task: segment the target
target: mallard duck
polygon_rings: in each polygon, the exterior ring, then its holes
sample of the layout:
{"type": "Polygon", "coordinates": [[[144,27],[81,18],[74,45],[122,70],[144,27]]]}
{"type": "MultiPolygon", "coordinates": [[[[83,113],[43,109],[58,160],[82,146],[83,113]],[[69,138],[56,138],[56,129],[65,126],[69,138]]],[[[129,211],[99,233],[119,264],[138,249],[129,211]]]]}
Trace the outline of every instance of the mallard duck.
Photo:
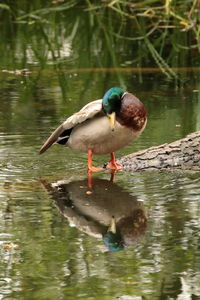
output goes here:
{"type": "Polygon", "coordinates": [[[116,162],[114,152],[124,147],[132,141],[137,139],[144,129],[147,121],[147,112],[142,102],[132,94],[124,91],[122,88],[117,87],[113,87],[106,92],[102,99],[90,102],[82,108],[82,109],[71,116],[56,129],[42,146],[39,152],[41,154],[47,150],[54,143],[67,146],[78,152],[88,152],[88,170],[93,171],[98,171],[103,168],[92,166],[92,154],[106,154],[110,153],[111,159],[107,166],[110,169],[120,170],[123,167],[116,162]]]}
{"type": "Polygon", "coordinates": [[[130,193],[119,185],[115,183],[111,183],[109,180],[100,178],[95,176],[93,182],[94,184],[92,193],[88,193],[87,178],[80,178],[74,181],[73,179],[62,180],[52,183],[52,184],[42,178],[40,181],[42,185],[48,193],[61,214],[68,220],[69,224],[73,225],[82,232],[99,239],[103,239],[104,243],[109,250],[110,251],[119,251],[126,247],[139,242],[146,232],[147,226],[147,211],[142,201],[138,201],[137,197],[130,193]]]}

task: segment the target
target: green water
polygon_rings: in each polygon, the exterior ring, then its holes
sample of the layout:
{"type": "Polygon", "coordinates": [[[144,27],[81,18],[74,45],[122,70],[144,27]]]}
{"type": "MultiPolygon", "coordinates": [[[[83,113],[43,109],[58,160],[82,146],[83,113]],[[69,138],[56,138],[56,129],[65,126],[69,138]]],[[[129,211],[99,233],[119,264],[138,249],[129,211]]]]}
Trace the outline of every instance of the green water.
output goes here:
{"type": "MultiPolygon", "coordinates": [[[[103,172],[93,175],[93,190],[87,188],[86,155],[77,153],[56,145],[41,156],[37,154],[41,145],[55,127],[89,101],[101,98],[105,91],[112,86],[123,85],[143,101],[148,111],[149,118],[147,128],[136,142],[116,153],[117,157],[152,146],[176,140],[183,137],[187,134],[200,129],[200,90],[199,71],[188,69],[179,71],[182,82],[179,87],[173,79],[169,80],[160,70],[137,70],[137,64],[132,63],[133,70],[125,68],[132,57],[127,44],[116,50],[118,63],[113,57],[109,47],[101,48],[101,35],[97,44],[90,42],[90,34],[98,30],[89,17],[75,11],[60,17],[56,15],[46,23],[39,24],[13,24],[5,17],[0,46],[1,50],[0,93],[0,135],[1,139],[0,186],[0,299],[12,300],[25,299],[71,299],[103,300],[118,299],[124,300],[155,299],[200,299],[200,253],[199,249],[200,211],[200,174],[176,171],[150,172],[118,172],[111,183],[109,173],[103,172]],[[122,233],[119,239],[122,251],[111,251],[105,238],[113,214],[122,233]],[[11,71],[27,68],[31,74],[23,75],[11,71]],[[83,24],[88,27],[84,32],[83,24]]],[[[102,164],[108,161],[108,156],[95,156],[94,165],[102,164]]],[[[186,67],[197,67],[196,63],[189,65],[186,58],[186,67]]],[[[143,67],[151,67],[151,60],[143,67]]]]}

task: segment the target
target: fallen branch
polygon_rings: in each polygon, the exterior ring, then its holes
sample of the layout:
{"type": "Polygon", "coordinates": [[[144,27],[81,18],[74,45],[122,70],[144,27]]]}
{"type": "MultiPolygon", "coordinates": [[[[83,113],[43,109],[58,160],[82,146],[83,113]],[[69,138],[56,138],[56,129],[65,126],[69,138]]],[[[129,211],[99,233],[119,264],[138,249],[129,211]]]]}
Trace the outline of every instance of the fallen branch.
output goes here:
{"type": "Polygon", "coordinates": [[[200,171],[200,131],[197,131],[188,135],[184,138],[168,144],[163,144],[159,146],[153,147],[125,156],[118,160],[119,163],[123,165],[125,170],[135,171],[142,170],[152,170],[175,169],[179,169],[196,171],[200,171]]]}

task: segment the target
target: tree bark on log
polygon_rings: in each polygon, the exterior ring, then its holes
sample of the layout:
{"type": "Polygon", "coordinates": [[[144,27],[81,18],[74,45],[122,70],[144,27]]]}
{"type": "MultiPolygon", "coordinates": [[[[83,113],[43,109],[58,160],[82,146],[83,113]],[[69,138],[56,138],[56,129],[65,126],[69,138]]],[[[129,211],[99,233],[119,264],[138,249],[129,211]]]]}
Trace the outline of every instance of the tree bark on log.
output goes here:
{"type": "Polygon", "coordinates": [[[173,142],[168,144],[163,144],[159,146],[151,147],[147,149],[133,153],[129,155],[125,156],[118,160],[119,163],[122,164],[125,170],[133,171],[150,170],[178,169],[196,171],[200,171],[200,131],[197,131],[188,135],[184,138],[173,142]]]}

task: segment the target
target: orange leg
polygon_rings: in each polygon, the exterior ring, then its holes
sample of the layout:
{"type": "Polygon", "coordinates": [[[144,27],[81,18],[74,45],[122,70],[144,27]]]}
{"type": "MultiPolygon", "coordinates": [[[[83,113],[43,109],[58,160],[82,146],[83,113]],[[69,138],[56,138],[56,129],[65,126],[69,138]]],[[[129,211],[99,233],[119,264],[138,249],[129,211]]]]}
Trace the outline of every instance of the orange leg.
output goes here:
{"type": "Polygon", "coordinates": [[[111,159],[107,165],[106,168],[109,169],[113,169],[117,171],[122,169],[123,167],[123,166],[116,162],[114,152],[111,152],[110,155],[111,155],[111,159]]]}
{"type": "MultiPolygon", "coordinates": [[[[88,175],[88,185],[87,185],[89,189],[92,189],[93,187],[92,176],[93,172],[90,170],[89,169],[87,173],[88,175]]],[[[118,170],[110,169],[109,172],[111,174],[110,179],[110,183],[113,183],[114,181],[115,175],[117,171],[118,170]]]]}
{"type": "Polygon", "coordinates": [[[91,189],[93,188],[92,179],[92,171],[88,170],[88,188],[91,189]]]}
{"type": "Polygon", "coordinates": [[[94,167],[92,164],[92,154],[93,154],[92,150],[89,149],[88,152],[88,170],[92,172],[96,172],[104,170],[103,169],[103,168],[99,166],[100,167],[94,167]]]}
{"type": "Polygon", "coordinates": [[[111,175],[110,180],[111,183],[115,182],[114,181],[115,175],[117,172],[118,171],[114,169],[110,169],[109,171],[111,175]]]}

